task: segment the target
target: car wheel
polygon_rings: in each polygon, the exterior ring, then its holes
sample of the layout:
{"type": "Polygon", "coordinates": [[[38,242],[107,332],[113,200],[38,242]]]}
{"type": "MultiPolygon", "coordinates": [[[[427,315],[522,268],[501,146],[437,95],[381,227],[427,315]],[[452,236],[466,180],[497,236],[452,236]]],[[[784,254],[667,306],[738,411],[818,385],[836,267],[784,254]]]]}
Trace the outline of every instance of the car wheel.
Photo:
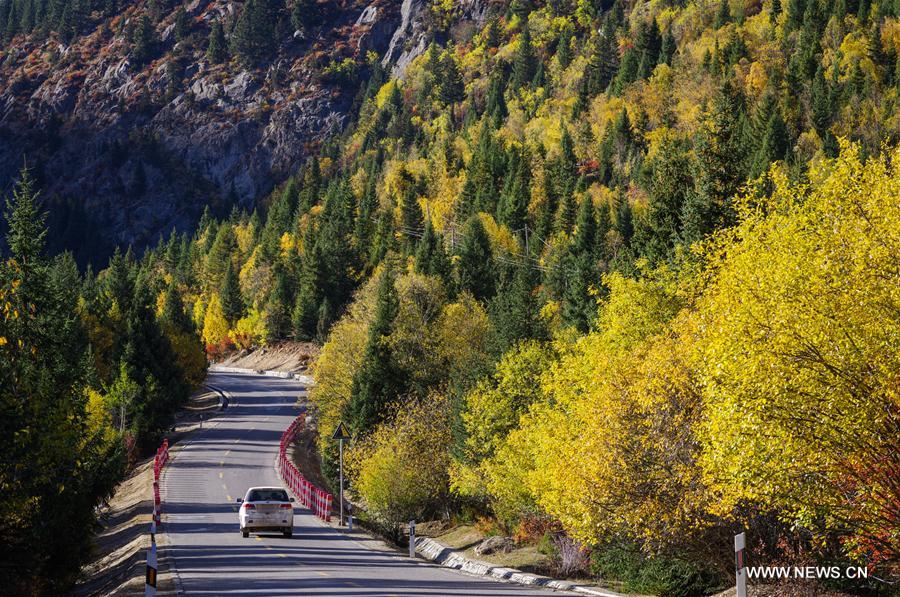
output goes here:
{"type": "Polygon", "coordinates": [[[241,529],[241,534],[243,538],[248,538],[249,536],[249,531],[245,529],[241,529]]]}
{"type": "Polygon", "coordinates": [[[292,529],[288,529],[283,531],[283,534],[285,538],[291,538],[292,536],[292,529]]]}

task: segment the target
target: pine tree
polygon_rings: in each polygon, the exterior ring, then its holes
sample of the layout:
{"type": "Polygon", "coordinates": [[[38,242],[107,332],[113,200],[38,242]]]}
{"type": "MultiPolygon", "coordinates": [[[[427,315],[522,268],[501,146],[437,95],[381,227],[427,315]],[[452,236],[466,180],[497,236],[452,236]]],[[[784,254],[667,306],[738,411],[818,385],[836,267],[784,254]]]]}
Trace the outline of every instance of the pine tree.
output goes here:
{"type": "Polygon", "coordinates": [[[513,231],[521,230],[527,223],[527,212],[530,195],[530,164],[527,154],[523,154],[514,148],[510,153],[506,179],[499,204],[497,213],[498,221],[504,224],[513,231]]]}
{"type": "Polygon", "coordinates": [[[405,381],[401,371],[394,364],[390,347],[387,341],[398,307],[393,273],[388,265],[382,273],[379,281],[376,306],[374,319],[370,325],[362,364],[354,377],[348,407],[348,418],[356,436],[363,435],[369,432],[388,415],[388,407],[404,393],[405,381]]]}
{"type": "Polygon", "coordinates": [[[222,27],[219,21],[215,21],[212,25],[209,36],[206,56],[209,61],[216,64],[224,62],[227,58],[227,48],[222,27]]]}
{"type": "Polygon", "coordinates": [[[157,41],[155,29],[152,24],[149,17],[145,14],[140,19],[132,37],[132,54],[136,64],[142,65],[148,62],[151,58],[154,52],[157,41]]]}
{"type": "Polygon", "coordinates": [[[231,262],[229,262],[224,276],[222,286],[220,292],[220,299],[224,315],[230,326],[232,326],[245,315],[245,306],[241,290],[238,276],[231,262]]]}
{"type": "Polygon", "coordinates": [[[440,63],[440,71],[441,75],[440,84],[440,99],[443,104],[450,105],[465,99],[465,89],[463,79],[457,64],[450,51],[447,51],[443,56],[440,63]]]}
{"type": "Polygon", "coordinates": [[[460,289],[468,291],[478,300],[488,300],[495,294],[495,287],[493,259],[490,241],[479,216],[473,216],[467,221],[459,252],[457,266],[458,285],[460,289]]]}
{"type": "Polygon", "coordinates": [[[640,67],[638,55],[634,48],[630,48],[624,53],[622,60],[611,88],[613,95],[620,96],[627,86],[631,83],[637,80],[638,72],[640,67]]]}
{"type": "Polygon", "coordinates": [[[768,118],[761,142],[754,158],[750,173],[751,178],[755,178],[767,171],[770,164],[775,161],[787,159],[789,150],[789,139],[787,127],[777,105],[768,118]]]}
{"type": "Polygon", "coordinates": [[[190,20],[188,15],[183,6],[180,5],[175,15],[175,24],[174,33],[176,41],[180,41],[186,38],[190,30],[190,20]]]}
{"type": "Polygon", "coordinates": [[[273,288],[265,305],[266,325],[270,340],[277,340],[286,338],[290,334],[292,327],[291,307],[292,301],[291,283],[286,270],[280,262],[276,262],[273,272],[273,288]]]}
{"type": "Polygon", "coordinates": [[[673,58],[677,50],[677,44],[670,27],[670,29],[663,38],[660,50],[660,62],[671,66],[673,58]]]}
{"type": "Polygon", "coordinates": [[[319,24],[320,18],[317,1],[313,0],[294,0],[291,12],[291,23],[295,30],[304,31],[319,24]]]}
{"type": "Polygon", "coordinates": [[[645,21],[640,21],[637,30],[635,45],[638,55],[638,70],[637,77],[641,79],[649,77],[660,60],[662,41],[657,23],[655,19],[650,19],[649,23],[645,21]]]}
{"type": "Polygon", "coordinates": [[[534,271],[526,262],[515,266],[515,273],[511,281],[504,286],[491,301],[488,310],[492,325],[487,340],[489,351],[493,354],[499,356],[503,354],[518,342],[529,339],[542,340],[547,337],[547,330],[539,315],[540,306],[534,292],[535,280],[534,271]]]}
{"type": "Polygon", "coordinates": [[[517,90],[530,84],[534,76],[537,66],[537,59],[532,42],[531,35],[527,24],[525,24],[519,38],[516,54],[514,58],[513,65],[512,77],[510,81],[512,88],[517,90]]]}
{"type": "Polygon", "coordinates": [[[564,69],[568,67],[573,57],[571,43],[572,45],[573,32],[571,26],[568,25],[562,28],[557,44],[556,57],[561,67],[564,69]]]}
{"type": "Polygon", "coordinates": [[[558,199],[560,208],[557,230],[568,232],[574,224],[577,207],[573,194],[577,183],[577,158],[574,151],[574,144],[567,128],[563,126],[559,155],[552,166],[552,173],[555,195],[558,199]]]}
{"type": "Polygon", "coordinates": [[[582,93],[589,97],[605,91],[617,75],[619,67],[619,60],[616,36],[615,24],[612,18],[607,17],[600,32],[594,39],[588,64],[583,78],[582,93]]]}
{"type": "Polygon", "coordinates": [[[787,33],[800,27],[803,21],[803,16],[805,12],[806,6],[805,0],[789,0],[787,10],[787,19],[785,23],[785,29],[787,33]]]}
{"type": "Polygon", "coordinates": [[[162,316],[162,320],[172,326],[177,330],[183,332],[190,333],[194,331],[194,327],[192,322],[185,311],[183,300],[177,284],[173,281],[169,286],[165,295],[162,316]]]}
{"type": "Polygon", "coordinates": [[[426,223],[424,235],[418,245],[415,257],[415,270],[426,275],[437,276],[443,279],[446,283],[450,283],[450,264],[443,245],[443,240],[440,234],[435,231],[429,217],[426,223]]]}
{"type": "Polygon", "coordinates": [[[595,257],[597,225],[594,214],[594,207],[590,198],[586,197],[582,201],[579,211],[575,233],[570,245],[567,258],[564,262],[569,273],[564,297],[562,315],[565,322],[583,333],[587,331],[596,310],[596,301],[590,296],[590,288],[599,282],[599,273],[597,269],[595,257]]]}
{"type": "Polygon", "coordinates": [[[412,253],[415,244],[416,234],[422,230],[423,218],[422,211],[418,199],[418,193],[414,181],[410,180],[403,195],[400,207],[401,213],[401,225],[405,240],[404,244],[408,253],[412,253]]]}
{"type": "Polygon", "coordinates": [[[644,257],[653,265],[668,258],[676,245],[680,241],[682,226],[681,218],[684,205],[692,191],[691,164],[688,152],[676,141],[670,138],[664,141],[656,157],[649,166],[650,170],[647,207],[642,218],[638,219],[635,226],[635,244],[640,255],[644,257]]]}
{"type": "Polygon", "coordinates": [[[718,93],[713,107],[700,131],[696,143],[697,165],[695,179],[697,187],[686,202],[683,216],[685,239],[689,244],[704,237],[709,233],[732,223],[734,214],[731,202],[747,175],[745,132],[746,121],[743,100],[738,92],[727,79],[718,93]]]}
{"type": "Polygon", "coordinates": [[[318,311],[324,295],[323,291],[326,284],[327,272],[322,244],[317,239],[311,221],[307,226],[303,239],[304,252],[299,275],[298,290],[292,314],[292,327],[295,340],[310,340],[315,337],[318,311]]]}
{"type": "Polygon", "coordinates": [[[271,57],[275,52],[277,41],[275,34],[275,28],[277,17],[277,9],[274,0],[247,0],[237,20],[231,39],[232,52],[239,57],[246,63],[251,64],[271,57]]]}
{"type": "Polygon", "coordinates": [[[720,0],[714,23],[714,27],[718,29],[722,27],[726,24],[731,21],[731,12],[729,2],[728,0],[720,0]]]}

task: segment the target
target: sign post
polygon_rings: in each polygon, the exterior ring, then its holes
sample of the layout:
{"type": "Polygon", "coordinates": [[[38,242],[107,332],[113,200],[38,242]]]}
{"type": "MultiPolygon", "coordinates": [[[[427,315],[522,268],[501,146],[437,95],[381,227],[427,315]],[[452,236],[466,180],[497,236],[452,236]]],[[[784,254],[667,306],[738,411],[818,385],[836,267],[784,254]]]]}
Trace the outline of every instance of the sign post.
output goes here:
{"type": "Polygon", "coordinates": [[[415,531],[415,520],[411,520],[409,524],[409,558],[415,558],[415,544],[416,540],[415,531]]]}
{"type": "Polygon", "coordinates": [[[339,441],[339,492],[340,510],[339,525],[344,527],[344,497],[343,493],[344,489],[343,468],[343,449],[344,441],[352,439],[351,435],[343,422],[340,422],[333,434],[332,439],[339,441]]]}
{"type": "Polygon", "coordinates": [[[744,554],[746,542],[746,534],[743,532],[735,536],[734,542],[735,546],[736,587],[736,597],[747,597],[747,588],[746,584],[747,578],[746,564],[744,554]]]}

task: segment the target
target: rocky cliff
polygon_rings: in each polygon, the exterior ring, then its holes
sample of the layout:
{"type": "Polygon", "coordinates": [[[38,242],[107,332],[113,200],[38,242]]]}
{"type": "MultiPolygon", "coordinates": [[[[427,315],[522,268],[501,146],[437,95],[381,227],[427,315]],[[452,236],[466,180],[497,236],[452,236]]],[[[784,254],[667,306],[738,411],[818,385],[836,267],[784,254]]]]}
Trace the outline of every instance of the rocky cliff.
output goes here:
{"type": "MultiPolygon", "coordinates": [[[[172,229],[189,230],[207,205],[222,214],[235,204],[252,208],[301,164],[312,148],[347,122],[357,92],[376,61],[398,75],[426,46],[434,31],[430,4],[424,0],[327,0],[315,5],[321,17],[316,26],[295,31],[289,18],[291,3],[282,3],[274,57],[251,65],[232,57],[217,65],[205,57],[212,23],[224,23],[227,32],[244,5],[230,0],[170,2],[154,20],[155,45],[150,60],[138,63],[129,34],[151,7],[139,0],[106,17],[92,12],[88,24],[67,44],[54,32],[16,36],[0,53],[0,188],[7,192],[23,163],[32,168],[42,187],[53,231],[52,249],[72,248],[81,262],[104,258],[116,244],[148,245],[172,229]],[[175,35],[179,6],[186,12],[188,30],[175,35]]],[[[483,19],[485,8],[481,0],[467,0],[454,8],[453,20],[483,19]]]]}

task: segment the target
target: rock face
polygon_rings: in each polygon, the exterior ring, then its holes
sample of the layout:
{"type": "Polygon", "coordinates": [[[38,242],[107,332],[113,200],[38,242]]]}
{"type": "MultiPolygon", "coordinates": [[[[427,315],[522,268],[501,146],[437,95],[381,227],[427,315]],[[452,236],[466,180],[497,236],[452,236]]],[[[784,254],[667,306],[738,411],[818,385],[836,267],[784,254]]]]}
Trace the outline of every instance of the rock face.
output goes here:
{"type": "MultiPolygon", "coordinates": [[[[0,52],[0,188],[7,192],[23,164],[29,165],[40,184],[51,227],[50,250],[75,249],[77,260],[102,262],[116,245],[146,246],[173,229],[190,230],[207,205],[223,215],[235,204],[250,209],[295,171],[326,136],[345,126],[355,93],[364,78],[367,53],[374,52],[399,75],[413,58],[425,50],[429,38],[426,0],[320,0],[318,6],[323,13],[320,26],[299,32],[283,27],[276,59],[244,68],[235,59],[225,64],[211,64],[204,55],[211,23],[236,18],[242,4],[231,0],[191,1],[183,4],[192,22],[188,38],[175,40],[173,11],[156,24],[157,46],[152,63],[134,65],[126,30],[145,13],[145,3],[127,3],[120,14],[95,22],[68,46],[54,39],[16,39],[0,52]],[[328,63],[355,60],[364,76],[353,85],[328,82],[321,74],[328,63]]],[[[484,0],[462,0],[462,18],[484,20],[484,0]]]]}

